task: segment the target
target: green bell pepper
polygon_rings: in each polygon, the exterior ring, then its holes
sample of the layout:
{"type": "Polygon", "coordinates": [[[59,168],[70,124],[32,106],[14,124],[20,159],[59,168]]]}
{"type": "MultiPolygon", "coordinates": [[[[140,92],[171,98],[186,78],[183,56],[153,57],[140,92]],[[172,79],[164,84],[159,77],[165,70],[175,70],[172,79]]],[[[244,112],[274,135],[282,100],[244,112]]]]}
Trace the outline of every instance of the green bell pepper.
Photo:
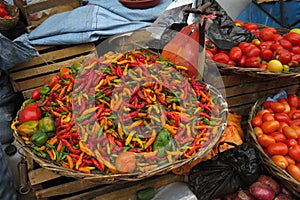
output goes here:
{"type": "Polygon", "coordinates": [[[45,85],[40,88],[40,93],[43,97],[43,95],[47,95],[50,91],[51,90],[49,86],[47,85],[45,85]]]}
{"type": "Polygon", "coordinates": [[[54,132],[55,130],[55,123],[54,119],[48,116],[46,116],[39,120],[39,130],[41,130],[47,133],[50,132],[54,132]]]}
{"type": "Polygon", "coordinates": [[[18,125],[17,132],[21,135],[27,137],[29,137],[30,138],[34,133],[38,131],[38,125],[39,121],[29,121],[22,123],[19,127],[18,125]]]}
{"type": "Polygon", "coordinates": [[[171,134],[167,129],[163,129],[159,132],[158,133],[156,139],[153,145],[153,149],[155,150],[157,149],[158,151],[157,156],[160,157],[164,157],[165,155],[165,150],[169,150],[173,148],[174,146],[174,139],[173,139],[171,134]]]}
{"type": "Polygon", "coordinates": [[[48,138],[47,134],[43,131],[41,130],[39,130],[35,133],[34,133],[30,139],[33,144],[37,146],[41,146],[45,144],[48,139],[48,138]]]}

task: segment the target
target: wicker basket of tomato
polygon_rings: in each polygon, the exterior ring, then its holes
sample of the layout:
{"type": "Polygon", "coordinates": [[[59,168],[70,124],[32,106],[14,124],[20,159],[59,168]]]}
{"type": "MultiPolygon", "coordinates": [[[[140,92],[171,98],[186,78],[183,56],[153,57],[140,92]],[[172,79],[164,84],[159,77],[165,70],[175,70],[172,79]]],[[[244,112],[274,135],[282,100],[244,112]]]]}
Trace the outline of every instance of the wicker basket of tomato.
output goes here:
{"type": "Polygon", "coordinates": [[[0,1],[0,31],[1,33],[5,33],[6,32],[12,28],[14,28],[19,20],[19,9],[15,6],[7,3],[1,0],[0,1]]]}
{"type": "Polygon", "coordinates": [[[208,40],[206,45],[207,61],[209,62],[213,61],[223,73],[227,73],[248,74],[248,75],[260,78],[269,77],[299,77],[299,71],[298,67],[300,62],[300,34],[291,30],[283,28],[277,28],[251,23],[246,23],[236,20],[235,24],[244,28],[253,34],[253,40],[240,42],[239,44],[228,50],[224,50],[219,48],[212,42],[208,40]]]}
{"type": "Polygon", "coordinates": [[[300,121],[299,96],[294,93],[287,94],[285,91],[281,91],[272,98],[263,98],[257,101],[249,113],[248,126],[248,132],[249,140],[257,149],[266,169],[276,177],[278,177],[287,188],[297,196],[300,197],[300,142],[300,121]]]}
{"type": "Polygon", "coordinates": [[[99,58],[89,57],[81,63],[75,63],[71,66],[61,68],[60,74],[55,76],[41,87],[33,91],[31,98],[25,101],[12,125],[17,141],[22,144],[29,155],[43,167],[64,175],[109,183],[121,180],[133,181],[143,179],[153,175],[166,173],[187,163],[206,155],[225,131],[228,115],[227,103],[218,90],[212,86],[187,75],[185,66],[175,65],[156,54],[150,53],[146,50],[133,50],[123,53],[117,53],[109,52],[99,58]]]}

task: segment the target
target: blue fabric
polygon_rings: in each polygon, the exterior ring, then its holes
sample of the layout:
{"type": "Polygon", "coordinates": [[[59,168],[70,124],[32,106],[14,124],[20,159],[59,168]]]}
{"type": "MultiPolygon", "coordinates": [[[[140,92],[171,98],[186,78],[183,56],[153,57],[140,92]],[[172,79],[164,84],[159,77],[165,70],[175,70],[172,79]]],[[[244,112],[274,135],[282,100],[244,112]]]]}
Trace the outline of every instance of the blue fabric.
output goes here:
{"type": "MultiPolygon", "coordinates": [[[[280,28],[282,26],[275,21],[270,17],[254,3],[249,3],[236,19],[246,22],[251,22],[264,25],[271,26],[276,28],[280,28]]],[[[283,2],[284,8],[284,21],[288,28],[292,23],[293,23],[300,19],[300,3],[296,0],[288,0],[283,2]]],[[[272,2],[268,3],[262,3],[261,6],[266,10],[279,21],[280,21],[280,3],[278,2],[272,2]]],[[[300,22],[293,27],[297,27],[300,28],[300,22]]]]}
{"type": "Polygon", "coordinates": [[[7,70],[11,68],[18,63],[22,62],[27,61],[38,55],[38,53],[29,43],[28,39],[26,35],[23,35],[12,41],[1,34],[0,35],[0,47],[1,51],[0,58],[0,70],[7,70]]]}
{"type": "Polygon", "coordinates": [[[126,7],[117,0],[90,0],[87,5],[74,9],[74,10],[57,14],[50,17],[37,27],[33,31],[29,33],[29,39],[31,44],[36,45],[49,45],[72,44],[78,44],[92,42],[113,35],[136,30],[150,26],[172,2],[172,0],[162,0],[157,6],[147,9],[130,9],[126,7]]]}

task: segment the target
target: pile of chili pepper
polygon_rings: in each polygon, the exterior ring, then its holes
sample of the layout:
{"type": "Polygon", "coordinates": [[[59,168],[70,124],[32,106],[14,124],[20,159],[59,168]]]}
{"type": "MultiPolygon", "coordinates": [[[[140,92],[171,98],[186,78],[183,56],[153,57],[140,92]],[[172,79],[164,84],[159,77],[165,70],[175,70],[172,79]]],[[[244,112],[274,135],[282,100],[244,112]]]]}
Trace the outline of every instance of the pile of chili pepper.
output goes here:
{"type": "Polygon", "coordinates": [[[118,173],[118,166],[116,166],[116,159],[123,151],[135,152],[136,171],[147,171],[167,163],[171,163],[179,159],[191,158],[200,150],[211,142],[217,132],[218,126],[221,122],[220,107],[215,101],[215,97],[210,93],[205,84],[187,75],[187,67],[175,65],[161,58],[158,54],[154,54],[144,51],[134,50],[123,53],[116,53],[110,52],[99,58],[89,58],[81,64],[74,64],[70,67],[62,68],[58,76],[45,86],[42,97],[38,102],[45,116],[49,116],[55,119],[55,132],[44,145],[39,147],[32,144],[28,138],[24,138],[31,147],[34,153],[47,159],[52,160],[63,167],[89,173],[93,170],[98,170],[107,173],[118,173]]]}

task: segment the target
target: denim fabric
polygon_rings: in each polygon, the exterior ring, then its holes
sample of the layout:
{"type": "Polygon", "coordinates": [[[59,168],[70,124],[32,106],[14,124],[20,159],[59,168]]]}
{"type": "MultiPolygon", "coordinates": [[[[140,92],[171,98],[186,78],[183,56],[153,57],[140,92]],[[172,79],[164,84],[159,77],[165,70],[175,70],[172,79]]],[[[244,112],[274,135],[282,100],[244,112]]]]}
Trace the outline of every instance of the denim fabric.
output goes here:
{"type": "Polygon", "coordinates": [[[13,180],[12,175],[8,168],[7,160],[4,157],[4,151],[3,153],[1,142],[0,143],[0,187],[0,199],[3,200],[15,200],[16,198],[16,191],[13,180]]]}
{"type": "Polygon", "coordinates": [[[13,141],[13,131],[10,127],[11,122],[14,116],[14,114],[18,106],[18,102],[17,95],[13,90],[10,84],[8,83],[0,87],[0,142],[3,144],[8,143],[13,141]]]}

